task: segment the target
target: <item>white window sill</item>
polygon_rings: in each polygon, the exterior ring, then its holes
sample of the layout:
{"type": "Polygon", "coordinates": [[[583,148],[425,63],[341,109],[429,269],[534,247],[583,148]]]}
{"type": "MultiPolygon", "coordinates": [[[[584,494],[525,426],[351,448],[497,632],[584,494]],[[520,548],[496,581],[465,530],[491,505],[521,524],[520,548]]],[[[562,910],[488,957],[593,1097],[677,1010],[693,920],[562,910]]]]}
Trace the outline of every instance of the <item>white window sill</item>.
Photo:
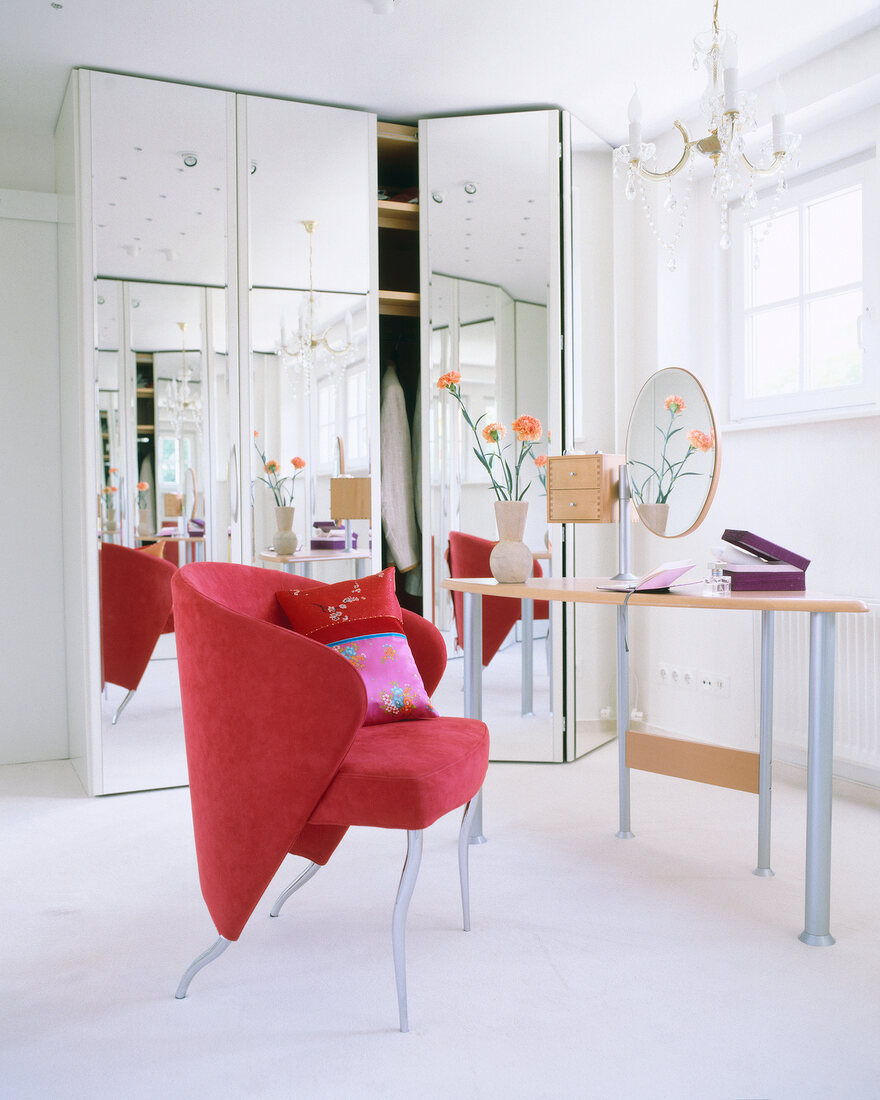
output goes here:
{"type": "Polygon", "coordinates": [[[729,422],[721,425],[720,432],[728,433],[823,422],[873,418],[880,417],[880,406],[875,405],[856,408],[832,409],[770,415],[729,422]]]}

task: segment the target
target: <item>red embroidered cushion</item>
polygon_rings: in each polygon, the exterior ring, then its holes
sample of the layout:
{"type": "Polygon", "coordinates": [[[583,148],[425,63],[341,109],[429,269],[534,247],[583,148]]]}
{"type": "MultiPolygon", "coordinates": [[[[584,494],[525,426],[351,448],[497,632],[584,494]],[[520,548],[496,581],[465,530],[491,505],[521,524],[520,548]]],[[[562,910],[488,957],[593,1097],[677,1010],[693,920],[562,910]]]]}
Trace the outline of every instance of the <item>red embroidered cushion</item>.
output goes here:
{"type": "Polygon", "coordinates": [[[300,590],[280,590],[276,594],[279,603],[294,630],[335,649],[357,669],[367,688],[368,704],[364,725],[407,719],[437,716],[426,692],[403,630],[402,615],[394,590],[394,569],[390,568],[367,578],[300,590]]]}

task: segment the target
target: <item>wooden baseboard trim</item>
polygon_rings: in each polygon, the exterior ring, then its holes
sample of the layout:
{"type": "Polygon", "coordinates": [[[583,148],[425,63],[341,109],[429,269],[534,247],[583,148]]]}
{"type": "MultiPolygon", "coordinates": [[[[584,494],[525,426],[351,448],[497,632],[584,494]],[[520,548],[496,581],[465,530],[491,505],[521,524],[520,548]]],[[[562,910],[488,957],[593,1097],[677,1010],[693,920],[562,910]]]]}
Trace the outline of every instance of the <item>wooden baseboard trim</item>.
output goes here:
{"type": "Polygon", "coordinates": [[[626,731],[626,765],[631,768],[754,793],[758,793],[759,754],[752,752],[634,731],[626,731]]]}

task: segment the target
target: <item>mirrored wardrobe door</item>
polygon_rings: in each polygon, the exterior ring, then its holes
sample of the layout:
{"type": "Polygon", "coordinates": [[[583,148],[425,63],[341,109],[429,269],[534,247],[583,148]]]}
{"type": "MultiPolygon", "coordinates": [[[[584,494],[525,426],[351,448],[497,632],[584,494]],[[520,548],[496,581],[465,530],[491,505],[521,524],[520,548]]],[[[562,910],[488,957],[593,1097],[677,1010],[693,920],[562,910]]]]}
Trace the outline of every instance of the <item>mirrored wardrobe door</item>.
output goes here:
{"type": "MultiPolygon", "coordinates": [[[[337,474],[376,479],[374,496],[378,496],[378,465],[370,451],[371,426],[379,406],[370,350],[375,337],[370,294],[375,214],[375,116],[360,112],[247,96],[238,96],[239,161],[246,164],[246,237],[249,376],[246,397],[250,430],[242,436],[250,540],[245,559],[268,568],[282,567],[274,558],[279,506],[293,506],[294,559],[287,567],[333,581],[353,574],[353,562],[306,562],[302,555],[313,546],[332,543],[339,533],[331,530],[330,481],[337,474]]],[[[370,520],[352,520],[352,538],[358,549],[370,548],[370,520]]],[[[279,549],[292,549],[289,537],[279,549]]]]}
{"type": "MultiPolygon", "coordinates": [[[[560,424],[561,334],[559,199],[559,111],[537,111],[429,120],[420,123],[422,216],[426,239],[423,273],[427,286],[423,388],[429,434],[423,531],[425,559],[432,562],[433,590],[425,605],[455,653],[454,601],[438,582],[449,573],[446,557],[450,531],[496,540],[491,482],[473,452],[476,441],[453,398],[435,383],[448,370],[461,374],[461,394],[472,418],[505,425],[505,448],[513,441],[512,420],[525,413],[540,418],[545,433],[533,453],[546,454],[547,431],[560,424]]],[[[516,626],[484,671],[483,715],[492,725],[494,759],[551,760],[563,758],[562,707],[553,697],[554,683],[545,655],[547,620],[536,623],[534,717],[520,714],[520,648],[516,626]]],[[[546,505],[537,465],[528,457],[523,472],[529,509],[525,540],[537,557],[545,555],[546,505]]],[[[460,714],[462,701],[453,690],[442,706],[460,714]]],[[[452,661],[449,676],[461,665],[452,661]]]]}
{"type": "MultiPolygon", "coordinates": [[[[565,187],[570,199],[566,207],[566,230],[570,241],[566,331],[566,353],[571,383],[567,400],[566,446],[570,451],[617,453],[621,450],[624,442],[616,437],[616,402],[613,367],[614,360],[612,223],[612,149],[578,119],[564,114],[563,136],[565,187]]],[[[616,614],[614,609],[578,604],[567,609],[569,624],[567,695],[567,757],[573,760],[616,736],[616,614]]],[[[618,571],[618,524],[566,524],[566,570],[570,575],[610,577],[618,571]]],[[[563,535],[563,525],[554,524],[550,531],[554,545],[563,535]]],[[[555,446],[550,453],[562,453],[555,446]]]]}
{"type": "Polygon", "coordinates": [[[236,400],[230,400],[227,327],[227,246],[230,204],[228,162],[233,148],[231,96],[223,92],[102,73],[89,75],[96,326],[94,369],[97,383],[97,483],[101,501],[101,733],[98,747],[101,794],[181,784],[187,781],[172,616],[152,613],[165,599],[170,568],[159,570],[166,587],[155,593],[156,557],[177,568],[187,561],[229,557],[230,491],[227,466],[236,400]],[[113,544],[113,568],[104,561],[106,544],[113,544]]]}

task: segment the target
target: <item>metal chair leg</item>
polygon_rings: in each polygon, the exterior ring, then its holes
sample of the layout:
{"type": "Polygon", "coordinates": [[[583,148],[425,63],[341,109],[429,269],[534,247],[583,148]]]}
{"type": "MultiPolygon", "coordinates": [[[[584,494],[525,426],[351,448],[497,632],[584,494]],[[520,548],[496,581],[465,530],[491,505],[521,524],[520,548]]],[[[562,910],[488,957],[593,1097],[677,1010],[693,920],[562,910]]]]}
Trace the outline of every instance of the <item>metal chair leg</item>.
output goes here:
{"type": "Polygon", "coordinates": [[[470,919],[469,874],[469,859],[470,833],[473,821],[479,808],[479,799],[475,796],[466,804],[460,829],[458,845],[458,853],[462,903],[463,925],[463,930],[467,932],[471,930],[470,919]]]}
{"type": "Polygon", "coordinates": [[[422,830],[408,830],[407,835],[407,853],[402,872],[392,917],[392,945],[399,1009],[400,1031],[404,1033],[409,1031],[407,1005],[405,944],[405,928],[408,909],[418,873],[422,854],[423,838],[422,830]]]}
{"type": "Polygon", "coordinates": [[[115,726],[124,709],[131,700],[135,693],[135,689],[130,689],[117,708],[111,720],[111,725],[115,726]]]}
{"type": "Polygon", "coordinates": [[[221,955],[225,951],[232,941],[221,936],[214,944],[196,958],[186,971],[181,979],[175,994],[175,999],[182,999],[186,997],[189,985],[195,975],[205,966],[221,955]]]}
{"type": "Polygon", "coordinates": [[[311,862],[302,872],[279,896],[271,909],[270,916],[274,918],[278,916],[283,905],[290,897],[310,880],[319,870],[321,865],[311,862]]]}

